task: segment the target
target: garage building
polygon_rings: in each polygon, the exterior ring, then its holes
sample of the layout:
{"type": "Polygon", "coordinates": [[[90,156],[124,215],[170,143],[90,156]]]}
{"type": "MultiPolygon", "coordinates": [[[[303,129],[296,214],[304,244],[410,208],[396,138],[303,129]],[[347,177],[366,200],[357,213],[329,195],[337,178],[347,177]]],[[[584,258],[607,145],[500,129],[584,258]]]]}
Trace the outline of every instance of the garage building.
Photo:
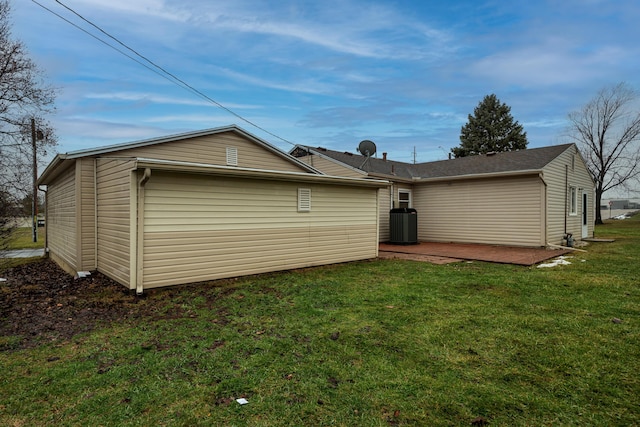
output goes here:
{"type": "Polygon", "coordinates": [[[38,185],[46,185],[46,248],[50,257],[71,273],[97,270],[138,293],[145,289],[215,279],[371,258],[377,257],[378,247],[378,191],[389,184],[385,181],[326,175],[234,125],[224,127],[57,155],[40,177],[38,185]]]}

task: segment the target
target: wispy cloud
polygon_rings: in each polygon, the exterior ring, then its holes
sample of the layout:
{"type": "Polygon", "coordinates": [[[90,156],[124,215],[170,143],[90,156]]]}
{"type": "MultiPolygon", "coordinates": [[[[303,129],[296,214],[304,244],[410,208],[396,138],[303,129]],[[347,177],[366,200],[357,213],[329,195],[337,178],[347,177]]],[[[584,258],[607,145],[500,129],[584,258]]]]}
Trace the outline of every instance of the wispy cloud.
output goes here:
{"type": "Polygon", "coordinates": [[[185,98],[170,97],[152,93],[120,92],[109,92],[105,93],[89,93],[83,96],[87,99],[132,102],[139,102],[163,104],[202,106],[212,105],[208,102],[185,98]]]}
{"type": "Polygon", "coordinates": [[[270,79],[265,78],[243,73],[231,69],[221,68],[220,72],[230,78],[243,83],[261,87],[280,90],[290,92],[296,92],[310,94],[324,94],[336,92],[337,86],[330,84],[321,82],[310,78],[284,81],[276,81],[274,76],[270,79]]]}
{"type": "Polygon", "coordinates": [[[200,27],[208,26],[214,31],[227,31],[279,37],[326,49],[333,52],[363,57],[382,59],[399,59],[418,60],[437,55],[440,49],[449,49],[446,43],[450,39],[445,31],[399,14],[393,9],[380,4],[349,1],[327,2],[323,8],[300,7],[295,9],[295,19],[290,19],[292,14],[273,4],[269,4],[269,12],[254,4],[226,5],[215,4],[205,7],[206,12],[195,18],[200,27]]]}
{"type": "MultiPolygon", "coordinates": [[[[298,142],[353,149],[361,138],[372,138],[389,152],[391,159],[406,155],[416,145],[419,152],[440,155],[459,143],[459,131],[484,95],[495,92],[527,130],[532,147],[556,141],[568,114],[590,99],[601,86],[623,80],[640,89],[639,65],[640,11],[636,0],[554,0],[503,2],[492,0],[461,0],[453,2],[418,2],[374,0],[275,1],[253,0],[214,1],[208,0],[67,0],[70,6],[200,91],[271,132],[298,142]]],[[[275,143],[272,136],[262,132],[136,64],[27,1],[12,2],[16,15],[15,34],[25,41],[36,62],[46,68],[60,92],[55,123],[60,135],[61,149],[68,151],[67,144],[94,146],[104,142],[122,142],[186,130],[236,123],[275,143]]],[[[62,9],[52,0],[45,0],[57,10],[62,9]]]]}
{"type": "Polygon", "coordinates": [[[561,38],[548,38],[542,43],[520,45],[507,50],[491,54],[478,60],[470,66],[467,74],[501,82],[507,85],[517,84],[526,87],[537,85],[551,86],[556,85],[580,85],[594,78],[610,73],[611,68],[623,62],[629,53],[619,46],[595,46],[587,49],[561,38]]]}
{"type": "Polygon", "coordinates": [[[77,11],[84,10],[98,9],[102,11],[108,11],[114,13],[121,13],[132,14],[149,17],[154,17],[172,21],[185,21],[189,19],[192,13],[170,6],[168,1],[163,0],[76,0],[77,7],[77,11]]]}
{"type": "MultiPolygon", "coordinates": [[[[180,105],[201,107],[203,106],[216,107],[212,102],[205,100],[197,100],[194,94],[194,98],[180,97],[171,97],[153,93],[123,92],[109,92],[105,93],[89,93],[83,96],[87,99],[92,99],[116,101],[131,102],[140,102],[173,105],[180,105]]],[[[259,109],[264,107],[257,104],[245,104],[233,102],[224,103],[228,108],[241,109],[259,109]]]]}
{"type": "Polygon", "coordinates": [[[199,126],[212,127],[211,123],[217,124],[218,123],[224,123],[228,121],[228,116],[221,114],[205,114],[200,113],[196,114],[179,114],[171,115],[165,114],[148,117],[142,120],[145,123],[188,123],[191,125],[196,124],[199,126]]]}

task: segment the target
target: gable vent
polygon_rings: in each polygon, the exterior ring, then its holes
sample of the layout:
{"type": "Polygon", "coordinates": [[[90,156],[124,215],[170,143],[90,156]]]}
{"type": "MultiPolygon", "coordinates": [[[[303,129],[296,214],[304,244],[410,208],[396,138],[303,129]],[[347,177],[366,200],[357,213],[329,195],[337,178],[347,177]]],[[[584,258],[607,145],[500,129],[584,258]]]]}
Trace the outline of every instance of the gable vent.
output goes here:
{"type": "Polygon", "coordinates": [[[298,212],[309,212],[311,209],[311,189],[307,188],[298,188],[298,212]]]}
{"type": "Polygon", "coordinates": [[[236,147],[227,147],[226,150],[226,164],[229,166],[238,166],[238,152],[236,147]]]}

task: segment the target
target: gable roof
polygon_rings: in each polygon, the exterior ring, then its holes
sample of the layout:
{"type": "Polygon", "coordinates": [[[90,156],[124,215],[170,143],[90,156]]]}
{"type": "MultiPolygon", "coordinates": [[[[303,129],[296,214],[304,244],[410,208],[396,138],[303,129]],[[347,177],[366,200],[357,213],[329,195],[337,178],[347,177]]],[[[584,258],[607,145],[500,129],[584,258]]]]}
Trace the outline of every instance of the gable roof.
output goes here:
{"type": "Polygon", "coordinates": [[[494,154],[470,156],[447,160],[419,164],[415,165],[416,175],[421,178],[431,178],[500,173],[532,170],[531,171],[541,170],[549,163],[573,145],[573,144],[560,145],[506,152],[499,152],[494,154]]]}
{"type": "Polygon", "coordinates": [[[302,157],[308,154],[320,156],[332,161],[340,163],[344,166],[366,172],[370,175],[412,179],[414,175],[411,169],[412,164],[401,162],[370,157],[368,159],[364,156],[348,152],[342,152],[331,150],[321,147],[314,148],[302,145],[298,145],[289,152],[295,157],[302,157]]]}
{"type": "Polygon", "coordinates": [[[265,141],[248,132],[236,125],[229,125],[220,127],[177,134],[100,147],[82,150],[74,151],[62,154],[57,154],[43,172],[38,180],[39,185],[43,185],[55,177],[61,166],[65,166],[71,163],[76,159],[80,158],[113,154],[120,151],[156,145],[199,137],[213,135],[228,132],[232,132],[249,140],[276,155],[300,167],[304,170],[310,173],[323,175],[323,173],[265,141]]]}
{"type": "Polygon", "coordinates": [[[564,144],[560,145],[482,155],[463,157],[454,159],[414,164],[374,158],[367,158],[362,155],[319,148],[313,148],[302,146],[298,146],[290,152],[295,156],[305,156],[307,152],[312,155],[318,155],[357,169],[365,171],[371,176],[380,176],[414,180],[435,178],[458,177],[463,176],[522,172],[523,171],[540,171],[550,162],[575,144],[564,144]]]}

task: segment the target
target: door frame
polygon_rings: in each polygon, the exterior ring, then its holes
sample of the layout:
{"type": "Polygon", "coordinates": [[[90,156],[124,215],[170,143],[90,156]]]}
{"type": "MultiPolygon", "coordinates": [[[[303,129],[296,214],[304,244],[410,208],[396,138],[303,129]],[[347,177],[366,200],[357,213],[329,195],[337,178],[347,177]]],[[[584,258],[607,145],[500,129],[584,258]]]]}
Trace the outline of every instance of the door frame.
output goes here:
{"type": "Polygon", "coordinates": [[[581,232],[581,238],[589,238],[588,213],[588,194],[585,190],[582,193],[582,206],[581,225],[582,223],[581,232]]]}

